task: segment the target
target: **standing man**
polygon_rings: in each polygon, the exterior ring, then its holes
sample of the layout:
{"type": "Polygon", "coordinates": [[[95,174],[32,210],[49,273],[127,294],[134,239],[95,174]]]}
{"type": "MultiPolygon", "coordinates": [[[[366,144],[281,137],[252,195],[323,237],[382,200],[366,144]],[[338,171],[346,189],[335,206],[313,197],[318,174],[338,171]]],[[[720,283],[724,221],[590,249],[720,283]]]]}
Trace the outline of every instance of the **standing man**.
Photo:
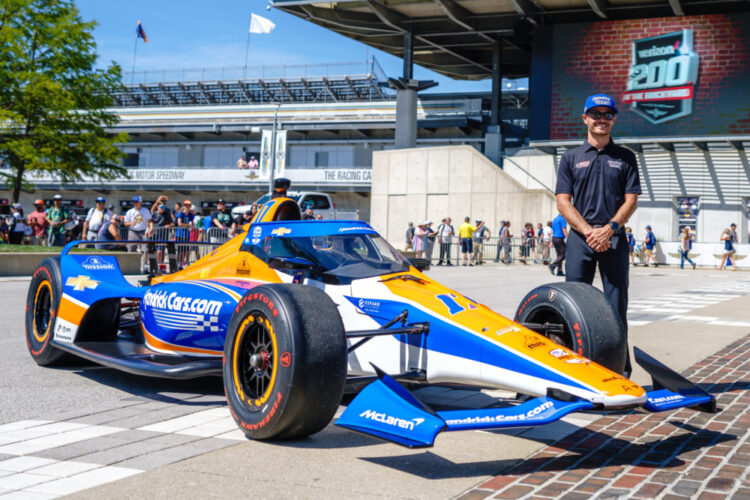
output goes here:
{"type": "Polygon", "coordinates": [[[658,263],[654,254],[656,239],[653,233],[650,224],[645,227],[646,232],[646,236],[643,242],[645,257],[645,267],[648,267],[649,261],[653,261],[654,267],[658,267],[658,263]]]}
{"type": "Polygon", "coordinates": [[[470,261],[472,257],[473,248],[472,241],[472,237],[477,228],[471,225],[469,217],[465,217],[465,221],[459,228],[459,235],[461,243],[461,251],[463,259],[463,265],[466,266],[474,266],[470,261]]]}
{"type": "Polygon", "coordinates": [[[446,217],[438,228],[438,238],[440,245],[440,252],[438,265],[442,265],[445,259],[447,266],[452,266],[450,258],[450,249],[452,241],[452,238],[455,234],[453,226],[451,224],[451,217],[446,217]]]}
{"type": "MultiPolygon", "coordinates": [[[[637,198],[641,191],[637,161],[632,151],[614,144],[610,135],[616,119],[617,109],[613,98],[604,94],[596,94],[588,97],[585,103],[582,118],[587,128],[587,140],[580,146],[566,152],[561,158],[556,189],[557,208],[571,227],[567,243],[566,281],[592,283],[598,262],[605,295],[622,320],[627,336],[627,315],[629,279],[628,254],[629,248],[623,227],[637,208],[637,198]]],[[[624,374],[629,375],[632,371],[628,352],[624,374]]]]}
{"type": "Polygon", "coordinates": [[[53,198],[53,206],[48,209],[46,217],[50,227],[48,237],[48,246],[64,246],[65,238],[65,224],[71,221],[71,215],[67,208],[62,205],[62,195],[56,194],[53,198]]]}
{"type": "MultiPolygon", "coordinates": [[[[151,212],[142,206],[142,200],[141,196],[137,195],[133,197],[133,207],[126,214],[124,220],[124,224],[128,229],[127,240],[143,240],[150,236],[153,232],[153,225],[151,212]]],[[[137,252],[139,248],[138,244],[127,244],[128,252],[137,252]]],[[[142,259],[142,263],[145,265],[146,252],[145,245],[141,245],[142,259]]],[[[142,265],[142,271],[145,267],[142,265]]]]}
{"type": "Polygon", "coordinates": [[[511,226],[511,221],[505,221],[504,227],[501,238],[504,255],[503,259],[500,261],[506,264],[512,264],[512,241],[513,235],[510,228],[511,226]]]}
{"type": "Polygon", "coordinates": [[[99,231],[103,225],[109,224],[112,214],[105,207],[106,201],[104,197],[97,197],[95,207],[92,207],[87,214],[83,227],[82,233],[83,237],[86,241],[92,241],[97,240],[99,231]]]}
{"type": "Polygon", "coordinates": [[[566,276],[563,272],[563,265],[566,255],[566,239],[568,235],[567,227],[567,223],[564,217],[560,214],[558,214],[551,223],[552,235],[552,243],[556,253],[556,259],[553,263],[549,265],[550,272],[555,276],[555,268],[557,268],[557,276],[566,276]]]}
{"type": "Polygon", "coordinates": [[[210,235],[210,242],[219,242],[220,239],[225,239],[228,234],[228,230],[230,227],[232,222],[232,218],[230,213],[226,211],[225,201],[222,199],[217,200],[217,210],[212,213],[211,218],[213,226],[217,227],[224,232],[220,235],[210,235]]]}
{"type": "Polygon", "coordinates": [[[552,221],[548,221],[546,225],[543,227],[542,234],[542,257],[544,265],[548,265],[550,260],[550,248],[552,245],[553,230],[552,229],[552,221]]]}
{"type": "Polygon", "coordinates": [[[48,223],[46,217],[44,200],[38,199],[34,201],[35,211],[29,214],[28,221],[29,226],[32,228],[32,245],[47,246],[47,241],[46,234],[48,223]]]}

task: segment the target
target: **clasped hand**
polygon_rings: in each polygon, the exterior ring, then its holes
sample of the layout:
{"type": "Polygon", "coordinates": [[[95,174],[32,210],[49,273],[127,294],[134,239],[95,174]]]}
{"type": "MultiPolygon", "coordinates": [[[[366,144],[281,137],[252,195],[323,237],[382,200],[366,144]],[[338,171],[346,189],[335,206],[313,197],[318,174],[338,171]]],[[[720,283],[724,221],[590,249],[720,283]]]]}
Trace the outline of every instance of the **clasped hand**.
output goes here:
{"type": "Polygon", "coordinates": [[[612,233],[611,227],[607,225],[599,228],[591,228],[583,233],[586,238],[586,242],[591,248],[597,252],[603,252],[608,250],[611,246],[610,238],[612,233]]]}

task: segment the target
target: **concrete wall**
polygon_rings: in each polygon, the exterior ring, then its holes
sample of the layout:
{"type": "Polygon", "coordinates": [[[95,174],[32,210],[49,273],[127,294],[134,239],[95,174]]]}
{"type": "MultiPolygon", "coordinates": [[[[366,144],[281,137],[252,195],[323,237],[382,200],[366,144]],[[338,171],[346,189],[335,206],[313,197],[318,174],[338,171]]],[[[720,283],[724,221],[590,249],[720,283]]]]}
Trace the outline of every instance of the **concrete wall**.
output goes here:
{"type": "Polygon", "coordinates": [[[404,247],[404,235],[408,222],[419,223],[427,219],[433,220],[436,228],[443,217],[451,216],[456,231],[467,215],[474,223],[475,219],[486,220],[494,235],[501,219],[513,221],[513,227],[518,228],[526,222],[545,222],[556,215],[555,199],[552,193],[544,189],[528,189],[490,161],[474,148],[467,146],[445,146],[439,147],[393,150],[373,152],[373,171],[370,221],[374,228],[399,249],[404,247]]]}

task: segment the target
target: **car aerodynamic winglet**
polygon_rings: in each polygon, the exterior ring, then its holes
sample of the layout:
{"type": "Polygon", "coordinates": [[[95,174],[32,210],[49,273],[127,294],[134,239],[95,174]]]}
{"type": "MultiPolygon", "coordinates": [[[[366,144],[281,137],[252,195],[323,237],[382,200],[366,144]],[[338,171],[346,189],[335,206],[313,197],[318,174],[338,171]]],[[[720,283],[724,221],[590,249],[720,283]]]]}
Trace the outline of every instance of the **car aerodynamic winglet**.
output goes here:
{"type": "Polygon", "coordinates": [[[450,431],[489,429],[543,425],[559,419],[572,412],[591,409],[595,406],[590,402],[575,398],[565,402],[547,396],[535,398],[518,405],[504,408],[492,408],[465,410],[434,411],[416,398],[406,389],[374,365],[379,378],[362,391],[350,404],[337,421],[336,425],[409,447],[423,447],[432,446],[436,435],[443,430],[450,431]]]}
{"type": "Polygon", "coordinates": [[[682,407],[692,407],[700,411],[711,413],[717,413],[716,398],[691,382],[680,374],[669,368],[637,347],[634,347],[634,354],[637,363],[647,371],[652,378],[654,390],[647,393],[647,403],[643,406],[651,412],[664,411],[682,407]]]}

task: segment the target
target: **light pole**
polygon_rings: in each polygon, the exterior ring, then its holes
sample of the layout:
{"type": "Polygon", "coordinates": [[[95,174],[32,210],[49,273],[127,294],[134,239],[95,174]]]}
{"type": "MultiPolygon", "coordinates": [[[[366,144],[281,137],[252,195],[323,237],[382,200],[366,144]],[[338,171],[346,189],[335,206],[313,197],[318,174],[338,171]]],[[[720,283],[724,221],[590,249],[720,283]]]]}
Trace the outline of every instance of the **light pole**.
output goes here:
{"type": "Polygon", "coordinates": [[[275,173],[276,161],[276,146],[277,126],[278,112],[281,106],[281,103],[277,103],[274,112],[273,126],[272,130],[271,141],[271,154],[269,170],[269,195],[273,195],[273,189],[275,173]]]}

